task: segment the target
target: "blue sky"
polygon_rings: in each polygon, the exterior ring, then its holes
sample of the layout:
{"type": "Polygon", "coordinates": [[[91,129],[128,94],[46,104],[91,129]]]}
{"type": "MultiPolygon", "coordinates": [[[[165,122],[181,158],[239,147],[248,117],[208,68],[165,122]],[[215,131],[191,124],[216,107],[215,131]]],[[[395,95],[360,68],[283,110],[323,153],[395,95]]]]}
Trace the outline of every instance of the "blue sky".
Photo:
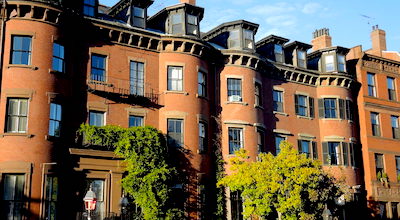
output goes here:
{"type": "MultiPolygon", "coordinates": [[[[400,14],[399,10],[400,6],[399,0],[288,0],[284,1],[280,0],[197,0],[197,5],[206,9],[204,18],[200,24],[201,31],[206,32],[221,23],[231,21],[243,19],[259,24],[260,26],[256,36],[256,41],[270,34],[274,34],[280,36],[290,39],[310,43],[312,38],[312,32],[317,29],[326,27],[330,29],[330,34],[333,40],[333,45],[341,46],[350,48],[357,45],[363,45],[364,50],[371,48],[370,33],[372,29],[372,25],[379,25],[380,28],[386,31],[387,47],[388,51],[400,51],[400,30],[399,26],[400,14]]],[[[150,16],[165,7],[179,3],[179,0],[155,0],[153,4],[149,9],[150,16]]],[[[100,3],[109,6],[115,4],[119,0],[100,0],[100,3]]]]}

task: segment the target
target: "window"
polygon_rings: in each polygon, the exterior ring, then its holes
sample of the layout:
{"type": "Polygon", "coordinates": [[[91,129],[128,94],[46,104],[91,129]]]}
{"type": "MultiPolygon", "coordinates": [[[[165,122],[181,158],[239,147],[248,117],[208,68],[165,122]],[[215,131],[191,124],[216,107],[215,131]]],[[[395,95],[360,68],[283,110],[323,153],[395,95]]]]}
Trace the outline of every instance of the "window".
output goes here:
{"type": "Polygon", "coordinates": [[[94,211],[92,211],[92,215],[93,219],[104,219],[105,211],[106,211],[105,202],[105,184],[106,186],[105,181],[104,179],[86,179],[86,188],[84,192],[85,193],[89,190],[90,186],[92,190],[95,193],[97,201],[96,202],[96,206],[94,211]]]}
{"type": "Polygon", "coordinates": [[[297,61],[298,67],[307,68],[306,57],[306,52],[301,50],[297,50],[297,61]]]}
{"type": "Polygon", "coordinates": [[[238,101],[236,102],[242,101],[241,81],[241,79],[228,78],[227,80],[228,90],[228,101],[232,102],[233,101],[238,101]]]}
{"type": "Polygon", "coordinates": [[[86,16],[93,16],[91,17],[95,16],[95,10],[96,4],[96,0],[84,0],[83,13],[86,16]]]}
{"type": "Polygon", "coordinates": [[[240,191],[231,191],[230,194],[231,210],[231,214],[232,220],[243,220],[243,214],[242,216],[243,208],[243,204],[242,200],[241,193],[240,191]]]}
{"type": "Polygon", "coordinates": [[[387,77],[387,81],[388,95],[389,100],[391,100],[395,101],[396,99],[396,94],[395,83],[395,79],[391,77],[387,77]]]}
{"type": "Polygon", "coordinates": [[[314,99],[310,97],[308,97],[304,95],[295,95],[295,111],[297,115],[309,117],[314,117],[314,99]]]}
{"type": "Polygon", "coordinates": [[[205,73],[199,71],[198,74],[198,95],[204,97],[206,97],[207,96],[206,75],[205,73]]]}
{"type": "Polygon", "coordinates": [[[175,13],[177,14],[172,14],[171,16],[172,30],[172,34],[184,34],[183,30],[183,26],[184,20],[183,22],[183,17],[182,13],[175,13]]]}
{"type": "Polygon", "coordinates": [[[261,89],[262,91],[261,84],[259,83],[255,83],[255,105],[258,106],[262,106],[262,93],[261,89]]]}
{"type": "Polygon", "coordinates": [[[183,120],[181,119],[168,119],[167,122],[168,126],[167,135],[167,141],[169,146],[178,147],[182,147],[184,142],[183,129],[183,120]]]}
{"type": "Polygon", "coordinates": [[[7,113],[7,123],[6,132],[13,133],[26,133],[27,129],[27,125],[28,103],[28,99],[13,98],[9,98],[8,100],[7,113]]]}
{"type": "Polygon", "coordinates": [[[282,112],[284,111],[283,106],[283,91],[273,90],[273,110],[277,112],[282,112]]]}
{"type": "Polygon", "coordinates": [[[332,165],[340,165],[341,163],[341,157],[340,146],[340,142],[329,142],[327,143],[328,147],[327,156],[328,159],[327,164],[332,165]]]}
{"type": "Polygon", "coordinates": [[[284,54],[282,46],[283,45],[275,44],[274,47],[275,60],[276,62],[280,62],[283,63],[284,61],[284,54]]]}
{"type": "Polygon", "coordinates": [[[375,153],[375,161],[376,171],[376,175],[379,176],[379,174],[382,178],[382,176],[385,171],[384,170],[384,161],[383,154],[379,154],[375,153]]]}
{"type": "Polygon", "coordinates": [[[12,45],[11,64],[31,65],[31,47],[32,37],[30,36],[12,36],[12,45]]]}
{"type": "Polygon", "coordinates": [[[97,111],[89,111],[89,125],[98,126],[104,126],[105,124],[104,115],[105,117],[105,112],[97,111]]]}
{"type": "Polygon", "coordinates": [[[198,34],[198,20],[197,16],[191,15],[187,15],[187,34],[192,35],[193,35],[197,36],[198,34]]]}
{"type": "Polygon", "coordinates": [[[393,138],[396,139],[400,139],[400,135],[399,122],[399,117],[397,116],[393,116],[392,114],[391,119],[392,135],[393,138]]]}
{"type": "Polygon", "coordinates": [[[261,153],[266,152],[264,144],[265,142],[264,138],[265,136],[264,131],[263,131],[259,129],[257,131],[257,145],[258,153],[261,153]]]}
{"type": "Polygon", "coordinates": [[[59,137],[60,136],[61,124],[62,108],[60,104],[52,103],[50,103],[50,108],[49,127],[49,136],[59,137]]]}
{"type": "Polygon", "coordinates": [[[254,47],[254,38],[253,34],[254,35],[253,31],[249,30],[245,30],[243,31],[244,37],[244,41],[246,50],[247,49],[253,49],[254,47]]]}
{"type": "Polygon", "coordinates": [[[168,90],[173,91],[183,91],[183,67],[175,66],[168,66],[168,90]]]}
{"type": "Polygon", "coordinates": [[[207,151],[207,133],[207,127],[205,123],[201,122],[198,124],[199,134],[199,152],[202,153],[207,151]]]}
{"type": "Polygon", "coordinates": [[[324,101],[324,112],[325,118],[337,118],[337,114],[336,99],[334,98],[325,98],[324,101]]]}
{"type": "Polygon", "coordinates": [[[56,43],[54,43],[53,46],[53,53],[52,66],[52,70],[53,70],[64,73],[65,71],[64,51],[64,46],[60,44],[56,43]]]}
{"type": "Polygon", "coordinates": [[[243,147],[243,129],[241,128],[230,128],[228,129],[229,143],[229,154],[235,154],[233,153],[243,147]]]}
{"type": "Polygon", "coordinates": [[[380,136],[380,126],[379,117],[379,113],[371,112],[370,115],[372,131],[372,135],[375,136],[380,136]]]}
{"type": "Polygon", "coordinates": [[[134,95],[143,96],[144,94],[144,63],[140,62],[132,61],[130,61],[130,94],[134,95]]]}
{"type": "Polygon", "coordinates": [[[1,219],[11,219],[22,220],[24,215],[23,213],[25,209],[25,202],[24,200],[25,196],[24,192],[25,184],[25,175],[21,174],[4,174],[2,181],[2,205],[0,211],[0,215],[1,219]]]}
{"type": "Polygon", "coordinates": [[[391,202],[391,210],[392,218],[390,219],[399,219],[398,206],[399,202],[391,202]]]}
{"type": "Polygon", "coordinates": [[[143,28],[145,28],[145,9],[138,7],[133,7],[133,26],[143,28]]]}
{"type": "Polygon", "coordinates": [[[341,72],[346,72],[346,63],[345,56],[343,55],[337,55],[338,59],[338,71],[341,72]]]}
{"type": "Polygon", "coordinates": [[[130,115],[129,118],[129,127],[139,127],[144,125],[144,117],[142,116],[138,116],[130,115]]]}
{"type": "Polygon", "coordinates": [[[56,215],[58,195],[58,178],[53,176],[47,175],[46,174],[45,185],[45,196],[44,201],[45,205],[44,210],[44,219],[49,220],[56,220],[56,215]]]}
{"type": "Polygon", "coordinates": [[[106,56],[94,54],[92,54],[91,59],[91,80],[100,81],[105,82],[106,80],[105,75],[106,77],[106,56]]]}
{"type": "Polygon", "coordinates": [[[281,142],[286,140],[287,139],[283,136],[279,135],[275,135],[275,143],[276,155],[280,153],[280,144],[281,142]]]}
{"type": "Polygon", "coordinates": [[[367,77],[368,91],[368,95],[374,97],[376,97],[376,93],[375,80],[375,74],[369,73],[368,72],[367,77]]]}
{"type": "Polygon", "coordinates": [[[352,121],[353,119],[353,102],[350,100],[346,100],[346,117],[347,119],[352,121]]]}
{"type": "MultiPolygon", "coordinates": [[[[349,166],[349,143],[343,142],[324,142],[322,143],[323,151],[323,163],[326,165],[340,165],[349,166]]],[[[354,152],[354,150],[351,146],[350,159],[351,157],[354,161],[354,157],[351,156],[352,152],[354,152]]]]}
{"type": "Polygon", "coordinates": [[[315,142],[308,140],[298,140],[298,149],[299,153],[301,153],[305,154],[308,158],[317,159],[318,159],[318,153],[317,151],[316,142],[315,142]]]}
{"type": "Polygon", "coordinates": [[[240,48],[240,34],[239,30],[233,30],[229,32],[228,44],[228,48],[240,48]]]}
{"type": "Polygon", "coordinates": [[[335,70],[334,59],[334,55],[326,55],[325,58],[325,71],[328,72],[333,72],[335,70]]]}
{"type": "Polygon", "coordinates": [[[396,168],[397,182],[400,182],[400,156],[395,156],[396,164],[396,168]]]}

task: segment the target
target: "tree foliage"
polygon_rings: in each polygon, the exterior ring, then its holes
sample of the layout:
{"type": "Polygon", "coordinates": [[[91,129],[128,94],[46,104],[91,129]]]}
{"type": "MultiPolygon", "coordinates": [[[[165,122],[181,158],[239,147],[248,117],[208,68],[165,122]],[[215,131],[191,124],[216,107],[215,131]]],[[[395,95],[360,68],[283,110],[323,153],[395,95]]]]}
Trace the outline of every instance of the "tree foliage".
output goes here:
{"type": "Polygon", "coordinates": [[[84,134],[86,143],[92,145],[98,145],[103,146],[109,149],[114,149],[115,154],[123,158],[126,168],[127,174],[122,180],[122,186],[126,192],[132,196],[136,205],[141,208],[144,219],[172,219],[181,211],[169,207],[171,196],[171,187],[173,180],[177,173],[177,169],[170,165],[167,149],[164,136],[156,129],[148,126],[144,127],[140,127],[122,128],[118,126],[109,125],[100,127],[86,125],[82,125],[78,133],[84,134]]]}
{"type": "Polygon", "coordinates": [[[244,213],[245,218],[256,215],[257,216],[267,217],[275,210],[281,214],[282,219],[287,220],[308,219],[319,219],[326,203],[331,203],[342,193],[335,181],[333,177],[324,172],[319,161],[314,161],[308,158],[304,154],[300,154],[287,142],[282,142],[280,146],[281,152],[276,156],[269,154],[259,154],[259,160],[255,162],[249,161],[245,150],[236,151],[236,157],[231,158],[230,162],[233,173],[223,178],[218,184],[229,187],[231,191],[240,191],[243,199],[244,213]]]}

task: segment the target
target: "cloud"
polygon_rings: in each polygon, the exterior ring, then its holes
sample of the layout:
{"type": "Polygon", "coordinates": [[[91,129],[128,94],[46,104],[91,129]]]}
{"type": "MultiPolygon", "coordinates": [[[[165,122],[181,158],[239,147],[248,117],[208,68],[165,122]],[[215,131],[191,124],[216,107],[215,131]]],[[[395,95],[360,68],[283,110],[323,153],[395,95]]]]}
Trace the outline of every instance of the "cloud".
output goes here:
{"type": "Polygon", "coordinates": [[[248,5],[253,3],[255,1],[253,0],[230,0],[227,2],[237,5],[248,5]]]}
{"type": "Polygon", "coordinates": [[[306,14],[313,14],[317,12],[322,9],[322,7],[319,3],[311,2],[306,4],[305,4],[301,11],[306,14]]]}
{"type": "Polygon", "coordinates": [[[285,2],[280,2],[273,5],[269,4],[263,5],[258,5],[250,8],[246,10],[247,13],[251,13],[261,15],[278,14],[287,13],[295,10],[295,7],[292,6],[285,2]]]}
{"type": "Polygon", "coordinates": [[[265,20],[267,24],[275,26],[282,26],[286,27],[295,25],[297,23],[297,19],[295,16],[291,15],[278,15],[276,16],[271,16],[266,18],[265,20]]]}

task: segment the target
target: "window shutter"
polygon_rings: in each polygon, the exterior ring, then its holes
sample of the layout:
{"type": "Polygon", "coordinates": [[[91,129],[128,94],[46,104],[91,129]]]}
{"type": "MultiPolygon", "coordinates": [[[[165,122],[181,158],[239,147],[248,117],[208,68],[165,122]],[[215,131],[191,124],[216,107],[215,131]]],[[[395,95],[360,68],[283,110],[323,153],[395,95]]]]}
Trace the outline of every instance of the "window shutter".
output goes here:
{"type": "Polygon", "coordinates": [[[336,152],[337,158],[337,165],[343,165],[342,150],[343,143],[340,143],[340,146],[338,148],[338,152],[336,152]]]}
{"type": "Polygon", "coordinates": [[[339,99],[339,114],[341,119],[345,119],[345,101],[343,99],[339,99]]]}
{"type": "Polygon", "coordinates": [[[319,118],[325,118],[324,111],[324,99],[318,99],[318,104],[319,114],[319,118]]]}
{"type": "Polygon", "coordinates": [[[346,100],[346,119],[349,120],[353,120],[353,105],[352,101],[348,100],[346,100]]]}
{"type": "Polygon", "coordinates": [[[313,140],[312,145],[312,155],[313,159],[318,159],[318,153],[316,141],[315,143],[313,140]]]}
{"type": "Polygon", "coordinates": [[[314,102],[314,98],[310,97],[309,98],[309,115],[312,119],[313,118],[315,117],[314,102]]]}
{"type": "Polygon", "coordinates": [[[394,134],[395,139],[399,139],[400,137],[400,129],[398,128],[394,128],[394,132],[395,136],[394,134]]]}
{"type": "Polygon", "coordinates": [[[302,150],[301,144],[301,140],[298,140],[298,151],[299,153],[303,153],[302,150]]]}
{"type": "Polygon", "coordinates": [[[348,143],[344,142],[342,144],[342,149],[343,161],[343,165],[347,166],[349,165],[348,161],[349,163],[348,152],[348,143]]]}
{"type": "Polygon", "coordinates": [[[328,165],[330,165],[329,153],[328,148],[328,142],[322,142],[323,158],[323,164],[328,165]]]}
{"type": "Polygon", "coordinates": [[[299,113],[299,108],[298,99],[298,95],[295,95],[295,112],[297,116],[299,113]]]}

